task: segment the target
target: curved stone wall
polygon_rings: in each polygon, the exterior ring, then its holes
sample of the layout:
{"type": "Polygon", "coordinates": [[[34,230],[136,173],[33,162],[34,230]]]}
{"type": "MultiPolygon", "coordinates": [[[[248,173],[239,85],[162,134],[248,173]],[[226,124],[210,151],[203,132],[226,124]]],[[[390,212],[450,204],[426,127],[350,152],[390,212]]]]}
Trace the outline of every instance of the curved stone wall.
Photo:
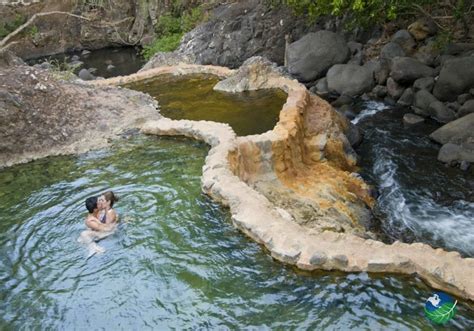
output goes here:
{"type": "Polygon", "coordinates": [[[215,88],[229,90],[234,86],[235,90],[279,87],[288,93],[288,99],[280,114],[280,120],[274,129],[261,135],[237,137],[229,125],[216,122],[161,119],[147,122],[142,128],[143,133],[161,135],[182,135],[205,141],[211,148],[203,166],[202,189],[214,199],[230,208],[233,224],[254,240],[267,248],[275,259],[305,270],[339,270],[349,272],[385,272],[417,275],[432,286],[470,300],[474,300],[474,259],[461,257],[458,252],[448,252],[419,243],[407,244],[398,242],[388,245],[376,240],[363,238],[360,232],[362,227],[358,219],[364,213],[359,209],[372,206],[374,202],[365,183],[351,172],[355,167],[354,154],[344,135],[348,125],[327,103],[306,91],[304,86],[278,73],[274,68],[263,69],[257,65],[260,74],[248,76],[245,71],[254,72],[247,67],[237,72],[224,68],[211,66],[181,65],[182,66],[157,68],[124,77],[92,82],[95,85],[118,85],[146,79],[163,74],[185,75],[195,73],[206,73],[228,78],[215,88]],[[283,200],[273,199],[272,189],[291,191],[290,199],[307,199],[310,205],[319,203],[319,212],[328,211],[327,215],[321,214],[322,227],[309,227],[296,221],[294,211],[285,207],[283,200]],[[346,215],[348,222],[353,222],[351,231],[331,228],[331,219],[326,229],[324,223],[334,210],[336,219],[346,215]]]}

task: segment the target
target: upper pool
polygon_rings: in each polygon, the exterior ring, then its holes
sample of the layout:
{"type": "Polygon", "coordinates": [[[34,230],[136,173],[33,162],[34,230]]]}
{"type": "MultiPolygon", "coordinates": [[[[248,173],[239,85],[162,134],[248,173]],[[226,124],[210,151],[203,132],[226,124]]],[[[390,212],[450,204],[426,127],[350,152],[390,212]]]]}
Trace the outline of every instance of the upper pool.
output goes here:
{"type": "MultiPolygon", "coordinates": [[[[208,148],[202,143],[181,139],[137,136],[132,139],[119,139],[112,148],[76,156],[47,158],[26,164],[0,170],[0,329],[127,329],[283,329],[320,330],[324,329],[417,330],[431,329],[433,325],[424,317],[423,306],[433,290],[415,278],[388,275],[350,274],[334,272],[302,273],[276,262],[259,246],[232,227],[228,211],[208,199],[200,190],[201,171],[208,148]],[[84,227],[84,199],[112,187],[121,197],[116,208],[122,220],[117,233],[99,243],[108,251],[86,260],[87,251],[75,241],[84,227]]],[[[446,327],[452,329],[473,329],[474,312],[461,302],[457,315],[446,327]]]]}
{"type": "Polygon", "coordinates": [[[280,111],[287,98],[287,94],[278,89],[261,90],[238,93],[229,93],[212,90],[219,80],[217,77],[208,75],[190,75],[182,76],[162,75],[152,79],[126,85],[126,87],[148,93],[158,101],[160,106],[160,112],[165,116],[173,119],[206,120],[231,124],[236,134],[242,136],[262,133],[272,129],[278,121],[280,111]]]}

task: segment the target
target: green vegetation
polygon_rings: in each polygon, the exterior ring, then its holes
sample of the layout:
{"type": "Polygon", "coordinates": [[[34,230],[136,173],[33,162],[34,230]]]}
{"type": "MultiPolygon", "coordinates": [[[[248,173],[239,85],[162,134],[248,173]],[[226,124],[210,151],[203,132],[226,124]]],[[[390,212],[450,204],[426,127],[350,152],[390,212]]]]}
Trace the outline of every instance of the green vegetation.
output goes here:
{"type": "Polygon", "coordinates": [[[0,39],[2,39],[12,32],[14,31],[20,26],[26,22],[26,18],[23,16],[19,14],[17,14],[12,22],[0,23],[0,39]]]}
{"type": "MultiPolygon", "coordinates": [[[[269,0],[270,4],[274,6],[286,6],[292,8],[297,15],[307,14],[309,19],[314,22],[318,17],[329,15],[340,17],[345,17],[348,28],[353,28],[359,26],[366,27],[375,24],[380,24],[391,21],[411,15],[417,15],[421,14],[429,16],[431,11],[441,6],[440,2],[436,0],[418,0],[414,1],[410,0],[269,0]]],[[[448,12],[445,16],[452,16],[454,20],[459,20],[469,14],[471,8],[469,0],[446,0],[446,7],[448,12]]]]}
{"type": "Polygon", "coordinates": [[[51,71],[53,75],[56,79],[60,79],[68,81],[73,79],[76,78],[75,73],[80,66],[80,64],[78,64],[74,65],[66,62],[66,60],[62,61],[56,60],[51,60],[47,62],[49,62],[51,66],[51,71]]]}
{"type": "Polygon", "coordinates": [[[144,47],[142,53],[147,61],[149,59],[157,52],[167,52],[174,51],[178,46],[184,34],[191,30],[204,20],[205,14],[203,7],[199,6],[183,12],[176,10],[172,10],[159,17],[159,20],[155,27],[156,39],[149,45],[144,47]]]}
{"type": "Polygon", "coordinates": [[[28,31],[28,33],[31,38],[35,38],[38,35],[39,31],[38,27],[35,25],[33,25],[28,31]]]}

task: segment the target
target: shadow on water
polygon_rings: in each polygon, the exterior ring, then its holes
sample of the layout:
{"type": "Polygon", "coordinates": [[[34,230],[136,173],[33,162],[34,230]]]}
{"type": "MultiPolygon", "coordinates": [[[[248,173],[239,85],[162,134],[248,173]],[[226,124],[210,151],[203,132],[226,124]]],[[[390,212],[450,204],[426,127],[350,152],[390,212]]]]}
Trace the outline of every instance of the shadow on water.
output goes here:
{"type": "MultiPolygon", "coordinates": [[[[241,329],[246,327],[260,329],[326,329],[423,330],[434,328],[424,316],[423,304],[433,291],[416,278],[389,275],[349,274],[333,272],[303,273],[277,263],[260,247],[231,226],[229,213],[200,192],[201,169],[208,149],[203,143],[181,139],[137,136],[133,138],[118,140],[112,148],[72,157],[53,157],[0,170],[0,329],[177,329],[241,329]],[[84,199],[112,187],[122,197],[115,208],[123,219],[116,234],[100,242],[107,252],[86,260],[87,251],[75,241],[84,227],[84,199]]],[[[462,302],[457,315],[444,329],[473,329],[474,311],[462,302]]]]}
{"type": "Polygon", "coordinates": [[[84,54],[80,51],[65,53],[33,59],[28,61],[29,66],[47,61],[52,62],[73,64],[76,63],[81,63],[76,72],[84,68],[89,70],[94,76],[107,78],[132,74],[138,71],[146,62],[137,49],[133,47],[122,47],[118,48],[105,48],[91,51],[90,53],[84,54]]]}

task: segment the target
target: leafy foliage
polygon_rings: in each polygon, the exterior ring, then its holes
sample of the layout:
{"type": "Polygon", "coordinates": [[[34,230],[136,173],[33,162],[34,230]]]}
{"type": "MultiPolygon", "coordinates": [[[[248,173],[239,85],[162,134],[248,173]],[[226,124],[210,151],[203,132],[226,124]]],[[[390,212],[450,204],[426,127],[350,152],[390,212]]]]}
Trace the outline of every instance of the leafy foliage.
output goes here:
{"type": "Polygon", "coordinates": [[[149,59],[158,52],[169,52],[173,51],[178,47],[180,42],[183,35],[180,33],[174,33],[176,34],[167,35],[162,37],[155,40],[151,45],[145,46],[142,52],[143,56],[148,60],[149,59]]]}
{"type": "Polygon", "coordinates": [[[204,11],[202,7],[199,6],[183,12],[172,10],[159,17],[159,20],[155,27],[155,30],[157,37],[150,45],[144,47],[142,53],[147,60],[151,58],[156,52],[168,52],[173,51],[178,47],[182,37],[185,33],[191,30],[204,20],[204,11]]]}
{"type": "Polygon", "coordinates": [[[38,35],[39,31],[38,27],[35,25],[34,25],[28,30],[28,34],[29,34],[31,38],[35,38],[38,35]]]}
{"type": "Polygon", "coordinates": [[[419,0],[415,1],[407,0],[270,0],[271,4],[278,6],[283,5],[292,8],[296,14],[302,14],[306,13],[312,21],[321,16],[330,15],[338,17],[347,16],[349,25],[354,26],[366,26],[396,19],[401,15],[413,9],[413,3],[421,6],[437,2],[434,0],[419,0]]]}
{"type": "Polygon", "coordinates": [[[425,312],[427,317],[432,321],[437,324],[443,324],[450,320],[455,315],[456,309],[456,303],[449,303],[444,304],[439,308],[437,310],[431,311],[425,308],[425,312]]]}
{"type": "Polygon", "coordinates": [[[5,37],[9,34],[14,31],[21,25],[25,23],[26,19],[25,17],[19,14],[17,14],[12,22],[2,23],[0,23],[0,39],[4,38],[5,37]]]}

